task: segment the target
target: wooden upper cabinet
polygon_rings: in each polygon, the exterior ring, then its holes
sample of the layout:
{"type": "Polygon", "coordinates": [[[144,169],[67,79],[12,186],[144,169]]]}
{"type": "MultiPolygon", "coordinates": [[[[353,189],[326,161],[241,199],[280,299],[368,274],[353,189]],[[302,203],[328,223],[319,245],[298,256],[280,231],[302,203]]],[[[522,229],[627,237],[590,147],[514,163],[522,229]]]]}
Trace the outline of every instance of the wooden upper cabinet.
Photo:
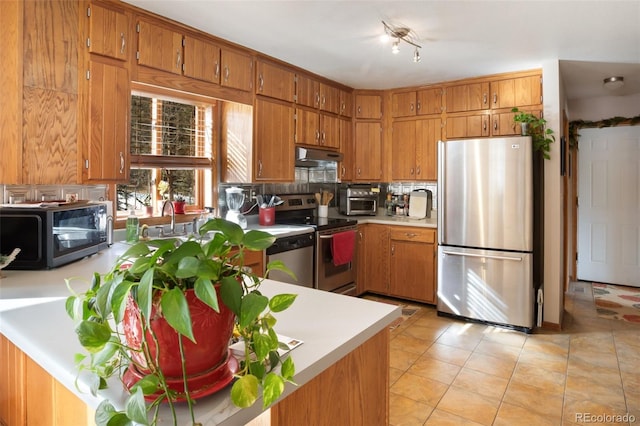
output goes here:
{"type": "Polygon", "coordinates": [[[184,64],[183,68],[185,76],[200,80],[220,84],[220,47],[212,42],[186,35],[184,38],[184,64]]]}
{"type": "Polygon", "coordinates": [[[340,118],[331,115],[320,113],[320,145],[326,148],[336,149],[340,149],[340,118]]]}
{"type": "Polygon", "coordinates": [[[251,91],[253,87],[253,60],[250,54],[228,48],[222,48],[221,53],[221,85],[227,87],[233,88],[245,91],[251,91]]]}
{"type": "Polygon", "coordinates": [[[353,94],[344,90],[340,90],[340,115],[347,117],[352,117],[353,113],[353,94]]]}
{"type": "Polygon", "coordinates": [[[138,36],[138,64],[149,67],[177,74],[182,74],[183,54],[183,48],[182,43],[183,37],[182,33],[177,32],[165,27],[140,19],[137,26],[138,36]]]}
{"type": "Polygon", "coordinates": [[[438,142],[442,137],[442,123],[441,118],[428,118],[416,120],[416,180],[422,180],[433,181],[437,180],[437,146],[438,142]]]}
{"type": "Polygon", "coordinates": [[[333,86],[322,83],[319,84],[320,104],[320,110],[323,111],[330,112],[335,114],[339,114],[341,109],[340,106],[340,90],[333,86]]]}
{"type": "Polygon", "coordinates": [[[127,68],[96,60],[90,61],[88,135],[89,141],[85,143],[84,156],[85,181],[92,182],[127,182],[129,178],[129,138],[130,80],[127,68]]]}
{"type": "Polygon", "coordinates": [[[132,39],[129,33],[129,18],[124,12],[105,7],[101,4],[92,3],[87,9],[87,15],[89,18],[89,34],[87,42],[90,53],[97,54],[125,61],[128,60],[130,45],[132,39]]]}
{"type": "Polygon", "coordinates": [[[294,182],[294,108],[288,104],[276,101],[269,101],[263,98],[257,98],[254,112],[255,128],[254,154],[255,162],[254,176],[256,181],[263,181],[294,182]]]}
{"type": "Polygon", "coordinates": [[[416,95],[416,91],[411,91],[409,92],[398,92],[392,94],[392,103],[391,108],[392,118],[400,117],[415,116],[417,112],[416,95]]]}
{"type": "Polygon", "coordinates": [[[343,160],[339,166],[340,167],[339,174],[340,181],[349,181],[353,180],[354,160],[353,128],[351,119],[340,118],[340,151],[343,155],[343,160]]]}
{"type": "Polygon", "coordinates": [[[382,119],[382,100],[380,95],[369,95],[359,94],[355,96],[355,117],[359,119],[382,119]]]}
{"type": "Polygon", "coordinates": [[[294,102],[295,86],[295,72],[280,66],[258,60],[256,72],[256,87],[255,85],[256,94],[262,95],[290,102],[294,102]]]}
{"type": "MultiPolygon", "coordinates": [[[[494,113],[491,116],[491,136],[508,136],[521,135],[521,126],[516,124],[514,121],[514,117],[515,113],[508,111],[510,112],[494,113]]],[[[539,117],[541,116],[541,111],[536,109],[526,108],[520,108],[521,111],[529,112],[539,117]]]]}
{"type": "Polygon", "coordinates": [[[312,78],[303,74],[298,74],[296,77],[296,104],[307,106],[313,108],[319,108],[320,103],[319,82],[312,78]]]}
{"type": "Polygon", "coordinates": [[[430,88],[418,90],[416,93],[416,110],[418,115],[441,114],[443,109],[443,90],[440,86],[436,88],[430,88]]]}
{"type": "Polygon", "coordinates": [[[355,122],[354,147],[355,170],[354,180],[365,181],[379,181],[382,177],[382,126],[380,122],[355,122]]]}
{"type": "Polygon", "coordinates": [[[490,114],[484,114],[465,115],[457,116],[447,116],[444,137],[447,139],[466,138],[477,137],[488,137],[491,131],[490,126],[490,114]]]}
{"type": "Polygon", "coordinates": [[[448,113],[469,111],[481,110],[490,108],[489,95],[489,82],[478,82],[480,83],[462,84],[448,87],[446,90],[446,110],[448,113]]]}
{"type": "Polygon", "coordinates": [[[299,144],[314,145],[320,145],[320,130],[319,115],[316,110],[299,107],[295,109],[295,143],[299,144]]]}
{"type": "Polygon", "coordinates": [[[530,76],[513,78],[495,81],[491,82],[490,86],[491,100],[491,108],[507,108],[531,105],[536,105],[542,103],[542,84],[540,75],[530,76]]]}
{"type": "Polygon", "coordinates": [[[392,134],[391,166],[392,170],[391,173],[392,180],[416,180],[415,172],[416,164],[416,122],[412,120],[410,121],[397,121],[393,123],[392,134]]]}

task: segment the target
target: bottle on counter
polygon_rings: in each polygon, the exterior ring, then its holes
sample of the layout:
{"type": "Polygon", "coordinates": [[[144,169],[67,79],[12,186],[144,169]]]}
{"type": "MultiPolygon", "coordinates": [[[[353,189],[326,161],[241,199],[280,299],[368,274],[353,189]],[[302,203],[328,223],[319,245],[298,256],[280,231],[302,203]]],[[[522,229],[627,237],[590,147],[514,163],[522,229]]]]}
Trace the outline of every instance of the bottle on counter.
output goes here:
{"type": "Polygon", "coordinates": [[[139,220],[135,213],[133,209],[129,210],[129,215],[126,221],[126,241],[132,243],[138,242],[139,236],[139,220]]]}
{"type": "Polygon", "coordinates": [[[408,194],[404,194],[403,197],[404,206],[403,210],[403,214],[404,216],[408,216],[409,214],[409,196],[408,194]]]}
{"type": "Polygon", "coordinates": [[[392,198],[392,193],[390,192],[386,194],[385,209],[385,214],[388,216],[393,216],[394,214],[394,204],[392,198]]]}

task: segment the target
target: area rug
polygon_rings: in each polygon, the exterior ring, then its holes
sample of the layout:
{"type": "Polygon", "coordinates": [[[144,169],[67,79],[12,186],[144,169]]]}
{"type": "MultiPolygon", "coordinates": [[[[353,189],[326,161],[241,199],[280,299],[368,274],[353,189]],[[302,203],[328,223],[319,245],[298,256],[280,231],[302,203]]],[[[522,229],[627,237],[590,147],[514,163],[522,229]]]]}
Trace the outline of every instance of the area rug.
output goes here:
{"type": "Polygon", "coordinates": [[[628,287],[625,286],[594,283],[592,285],[595,305],[599,317],[622,320],[635,323],[640,323],[640,288],[628,287]]]}

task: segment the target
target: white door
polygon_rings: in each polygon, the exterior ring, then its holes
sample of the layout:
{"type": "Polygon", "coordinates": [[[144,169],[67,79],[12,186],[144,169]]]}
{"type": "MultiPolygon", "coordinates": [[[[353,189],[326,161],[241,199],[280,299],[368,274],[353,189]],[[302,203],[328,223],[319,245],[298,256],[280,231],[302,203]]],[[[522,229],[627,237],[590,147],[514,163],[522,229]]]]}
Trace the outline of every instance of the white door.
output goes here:
{"type": "Polygon", "coordinates": [[[622,126],[597,129],[579,129],[578,170],[578,194],[579,198],[578,217],[578,279],[592,281],[640,287],[640,126],[622,126]]]}

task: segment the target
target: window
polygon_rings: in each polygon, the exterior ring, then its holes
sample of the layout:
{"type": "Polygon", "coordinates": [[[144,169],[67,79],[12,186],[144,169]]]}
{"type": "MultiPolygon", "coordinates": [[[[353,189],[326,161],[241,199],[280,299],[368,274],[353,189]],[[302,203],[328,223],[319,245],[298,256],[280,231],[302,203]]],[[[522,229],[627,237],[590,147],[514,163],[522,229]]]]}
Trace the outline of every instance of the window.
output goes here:
{"type": "Polygon", "coordinates": [[[139,216],[159,216],[162,205],[167,200],[175,201],[184,199],[188,210],[202,210],[212,200],[212,168],[213,112],[216,101],[206,102],[163,97],[135,92],[131,95],[131,108],[130,149],[131,159],[130,180],[128,184],[116,185],[118,218],[125,218],[128,210],[134,209],[139,216]]]}

